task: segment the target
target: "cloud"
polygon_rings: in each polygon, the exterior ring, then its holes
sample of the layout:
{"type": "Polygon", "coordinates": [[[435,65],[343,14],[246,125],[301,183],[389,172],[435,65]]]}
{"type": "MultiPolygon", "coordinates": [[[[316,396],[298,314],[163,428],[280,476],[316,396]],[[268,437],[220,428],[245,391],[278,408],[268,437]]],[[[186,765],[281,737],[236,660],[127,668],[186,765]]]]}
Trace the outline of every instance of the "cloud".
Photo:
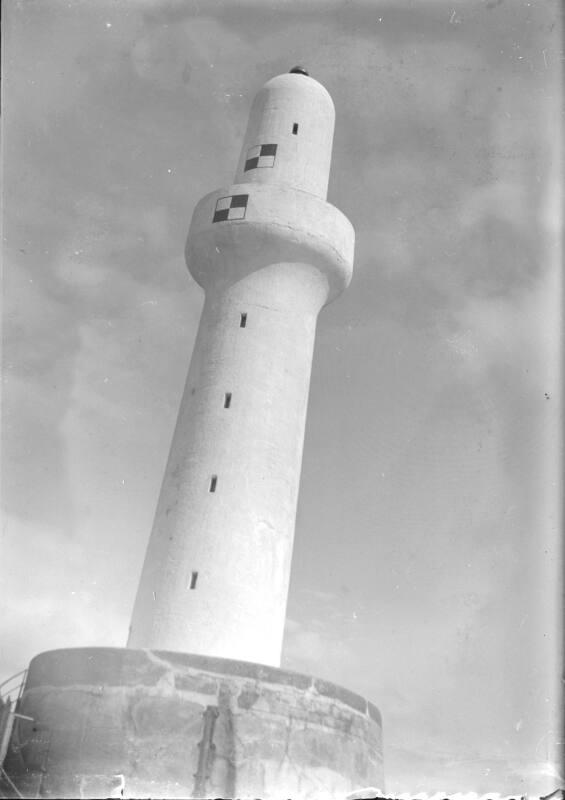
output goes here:
{"type": "Polygon", "coordinates": [[[63,531],[44,522],[28,522],[4,512],[2,528],[2,591],[5,609],[2,640],[2,671],[6,677],[25,667],[32,656],[43,650],[67,646],[71,643],[96,644],[118,642],[112,637],[105,603],[100,601],[88,558],[81,541],[69,539],[63,531]],[[21,591],[22,582],[33,586],[33,592],[26,594],[21,591]],[[22,552],[22,538],[25,542],[26,558],[22,552]]]}
{"type": "Polygon", "coordinates": [[[55,3],[15,5],[9,15],[7,95],[6,235],[8,239],[5,452],[11,472],[4,486],[9,557],[7,639],[13,672],[38,650],[56,646],[123,643],[202,300],[185,269],[182,253],[192,207],[203,194],[231,179],[253,93],[268,77],[302,61],[332,91],[338,112],[330,199],[350,216],[357,230],[356,272],[352,287],[319,318],[286,640],[286,666],[334,680],[374,699],[384,710],[389,788],[492,788],[493,782],[531,786],[553,757],[530,747],[545,725],[533,641],[540,629],[538,548],[551,506],[539,486],[552,484],[537,434],[558,430],[557,279],[550,272],[547,237],[559,231],[557,160],[547,147],[556,118],[541,98],[555,86],[541,56],[545,10],[510,9],[440,3],[246,4],[155,2],[76,4],[55,3]]]}
{"type": "MultiPolygon", "coordinates": [[[[355,657],[355,652],[348,637],[339,636],[335,629],[335,621],[310,619],[306,621],[287,617],[286,623],[282,667],[287,669],[313,675],[351,687],[351,681],[348,680],[355,657]]],[[[344,625],[337,625],[343,630],[344,625]]]]}
{"type": "Polygon", "coordinates": [[[546,762],[527,759],[499,758],[495,756],[460,759],[447,752],[438,752],[428,749],[417,751],[406,748],[390,748],[387,753],[387,774],[394,776],[386,780],[387,795],[398,797],[408,794],[411,798],[423,792],[429,796],[440,792],[443,797],[455,797],[459,794],[474,793],[480,797],[513,796],[527,795],[540,797],[550,793],[563,783],[556,762],[546,762]]]}

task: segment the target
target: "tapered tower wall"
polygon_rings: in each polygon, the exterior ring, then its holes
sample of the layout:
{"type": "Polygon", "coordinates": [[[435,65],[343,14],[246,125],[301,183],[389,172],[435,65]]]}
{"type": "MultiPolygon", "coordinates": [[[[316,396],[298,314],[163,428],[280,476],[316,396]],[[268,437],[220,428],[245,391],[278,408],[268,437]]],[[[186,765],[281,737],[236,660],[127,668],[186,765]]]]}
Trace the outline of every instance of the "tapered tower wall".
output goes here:
{"type": "Polygon", "coordinates": [[[130,644],[151,642],[151,646],[218,656],[229,652],[230,656],[277,666],[280,659],[308,393],[319,293],[308,292],[300,270],[276,266],[275,292],[266,282],[253,280],[207,296],[183,398],[147,556],[144,576],[145,592],[139,593],[130,644]],[[245,327],[240,326],[245,313],[245,327]]]}
{"type": "Polygon", "coordinates": [[[190,272],[207,293],[134,609],[128,646],[174,650],[280,665],[316,321],[320,309],[348,286],[352,270],[354,234],[348,219],[326,201],[334,118],[333,102],[326,90],[308,76],[288,74],[269,81],[255,99],[235,179],[239,182],[204,197],[194,211],[185,253],[190,272]]]}

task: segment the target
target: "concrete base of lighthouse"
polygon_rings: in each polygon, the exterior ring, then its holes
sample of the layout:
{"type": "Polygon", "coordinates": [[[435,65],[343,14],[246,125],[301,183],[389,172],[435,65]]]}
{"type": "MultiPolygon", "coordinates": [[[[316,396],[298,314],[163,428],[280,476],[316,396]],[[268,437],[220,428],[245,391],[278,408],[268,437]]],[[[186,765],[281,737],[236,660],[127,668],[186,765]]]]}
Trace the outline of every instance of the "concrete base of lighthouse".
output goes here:
{"type": "Polygon", "coordinates": [[[383,787],[381,720],[378,708],[356,694],[326,681],[279,669],[245,662],[179,653],[112,648],[83,648],[51,651],[39,655],[31,661],[18,713],[32,719],[17,717],[4,769],[21,796],[48,798],[149,797],[153,798],[236,797],[312,799],[341,798],[363,786],[383,787]]]}

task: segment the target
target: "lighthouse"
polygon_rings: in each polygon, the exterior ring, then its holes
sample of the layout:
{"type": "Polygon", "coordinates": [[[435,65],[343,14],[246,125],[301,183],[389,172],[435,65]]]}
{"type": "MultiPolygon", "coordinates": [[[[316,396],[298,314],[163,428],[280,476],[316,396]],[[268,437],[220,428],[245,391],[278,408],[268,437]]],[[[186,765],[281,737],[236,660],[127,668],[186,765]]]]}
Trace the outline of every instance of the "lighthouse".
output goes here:
{"type": "Polygon", "coordinates": [[[1,764],[0,795],[7,797],[150,797],[154,798],[259,797],[269,800],[334,800],[362,787],[384,788],[381,716],[377,706],[352,691],[322,679],[281,669],[280,663],[315,332],[319,311],[345,289],[351,278],[354,243],[353,227],[341,212],[326,201],[334,123],[334,107],[328,92],[301,67],[267,81],[255,99],[233,183],[202,198],[194,211],[186,247],[187,267],[205,292],[205,301],[136,597],[127,647],[80,647],[41,652],[31,661],[13,703],[0,709],[1,764]]]}
{"type": "Polygon", "coordinates": [[[279,666],[289,583],[309,387],[317,318],[321,309],[345,289],[352,275],[354,231],[346,217],[326,200],[334,129],[334,106],[328,91],[300,67],[267,82],[255,97],[233,184],[206,195],[194,210],[186,247],[186,261],[191,274],[205,292],[205,301],[132,617],[128,647],[185,651],[279,666]]]}

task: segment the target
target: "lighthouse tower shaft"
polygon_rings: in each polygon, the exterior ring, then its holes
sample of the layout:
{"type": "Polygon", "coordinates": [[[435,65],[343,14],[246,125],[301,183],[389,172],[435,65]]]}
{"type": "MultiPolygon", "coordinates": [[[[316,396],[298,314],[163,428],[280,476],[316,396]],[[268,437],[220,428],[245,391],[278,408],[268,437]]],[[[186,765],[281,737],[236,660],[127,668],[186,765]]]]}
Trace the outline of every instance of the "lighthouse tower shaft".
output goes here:
{"type": "Polygon", "coordinates": [[[318,311],[348,286],[352,271],[354,232],[347,218],[326,201],[334,123],[334,107],[328,92],[308,75],[291,73],[273,78],[260,91],[253,104],[234,184],[203,197],[194,212],[186,248],[187,266],[205,292],[205,302],[132,617],[128,647],[189,652],[279,666],[290,571],[312,357],[318,311]]]}

